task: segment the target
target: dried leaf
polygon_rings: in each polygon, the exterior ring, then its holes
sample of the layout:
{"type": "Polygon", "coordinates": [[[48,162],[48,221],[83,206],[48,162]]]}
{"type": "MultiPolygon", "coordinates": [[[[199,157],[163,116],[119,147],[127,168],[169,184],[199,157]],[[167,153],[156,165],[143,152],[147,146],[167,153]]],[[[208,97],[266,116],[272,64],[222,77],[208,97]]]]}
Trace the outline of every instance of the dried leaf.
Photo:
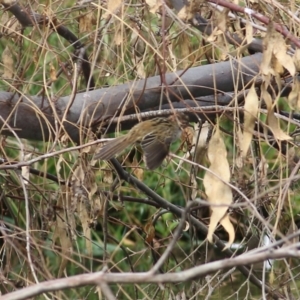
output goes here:
{"type": "Polygon", "coordinates": [[[249,20],[247,20],[245,28],[246,32],[246,39],[248,44],[250,44],[253,40],[253,27],[249,20]]]}
{"type": "Polygon", "coordinates": [[[185,226],[183,230],[185,232],[187,232],[190,228],[190,223],[186,221],[185,222],[185,226]]]}
{"type": "Polygon", "coordinates": [[[71,210],[74,214],[75,210],[81,223],[83,230],[83,234],[85,238],[85,244],[87,252],[91,257],[92,254],[92,245],[91,230],[91,226],[94,222],[95,218],[97,218],[103,206],[101,202],[101,198],[96,195],[97,187],[95,180],[95,175],[92,169],[90,164],[84,159],[85,157],[83,154],[78,160],[78,164],[73,172],[71,181],[72,185],[71,202],[71,210]]]}
{"type": "Polygon", "coordinates": [[[172,44],[170,43],[168,47],[169,57],[171,61],[171,64],[170,64],[172,67],[172,72],[175,72],[177,69],[177,59],[175,53],[174,55],[172,44]]]}
{"type": "Polygon", "coordinates": [[[146,234],[146,238],[145,239],[149,244],[152,243],[155,236],[155,229],[153,225],[152,226],[152,221],[151,223],[147,223],[144,227],[144,230],[146,234]]]}
{"type": "Polygon", "coordinates": [[[190,183],[192,189],[191,194],[191,199],[193,202],[196,198],[198,194],[198,188],[197,177],[195,173],[197,172],[194,172],[191,174],[190,183]]]}
{"type": "Polygon", "coordinates": [[[85,243],[87,255],[88,254],[91,258],[92,254],[92,244],[91,225],[90,227],[91,221],[90,210],[87,209],[86,204],[82,201],[78,201],[77,204],[77,213],[81,223],[83,232],[83,236],[85,237],[85,243]]]}
{"type": "Polygon", "coordinates": [[[276,31],[272,22],[268,26],[268,30],[263,42],[264,48],[263,57],[261,66],[261,70],[262,74],[267,75],[271,74],[272,75],[281,74],[283,71],[283,67],[288,70],[291,75],[294,76],[296,71],[295,65],[292,57],[287,54],[287,47],[284,39],[281,34],[276,31]]]}
{"type": "Polygon", "coordinates": [[[110,170],[103,170],[102,179],[103,183],[105,183],[109,184],[109,185],[113,183],[113,174],[112,170],[108,169],[110,170]]]}
{"type": "Polygon", "coordinates": [[[193,52],[191,48],[191,44],[189,42],[189,36],[184,32],[181,34],[180,34],[174,46],[175,49],[176,47],[176,46],[180,48],[181,61],[179,65],[180,67],[178,68],[182,69],[186,69],[190,65],[191,61],[193,58],[191,55],[193,52]]]}
{"type": "Polygon", "coordinates": [[[93,24],[94,24],[96,20],[95,19],[94,12],[92,11],[89,12],[79,17],[79,33],[91,33],[93,30],[93,24]]]}
{"type": "Polygon", "coordinates": [[[287,47],[285,41],[280,33],[277,33],[278,38],[277,42],[277,46],[275,47],[273,52],[278,61],[284,68],[288,70],[292,77],[293,75],[294,77],[296,70],[295,65],[292,57],[288,54],[287,53],[287,47]]]}
{"type": "Polygon", "coordinates": [[[61,218],[57,218],[56,223],[56,225],[53,236],[53,243],[56,243],[57,240],[59,240],[61,248],[61,254],[62,258],[59,269],[58,273],[58,277],[61,277],[66,267],[68,260],[71,256],[72,250],[72,242],[71,238],[68,233],[66,222],[63,221],[65,220],[61,218]]]}
{"type": "Polygon", "coordinates": [[[267,88],[263,88],[262,92],[262,96],[266,104],[268,112],[267,115],[267,123],[272,131],[275,138],[279,140],[291,140],[292,138],[290,136],[283,132],[281,128],[280,127],[279,122],[275,115],[271,96],[266,89],[267,88]]]}
{"type": "Polygon", "coordinates": [[[134,50],[133,54],[135,59],[138,58],[142,58],[144,54],[146,48],[146,44],[142,36],[142,32],[140,29],[139,31],[135,28],[134,27],[132,33],[131,31],[130,43],[134,50]]]}
{"type": "Polygon", "coordinates": [[[52,82],[55,82],[57,80],[55,67],[54,67],[52,63],[50,63],[50,78],[52,82]]]}
{"type": "Polygon", "coordinates": [[[210,218],[210,222],[207,237],[209,242],[213,242],[213,234],[219,222],[229,234],[229,242],[226,246],[227,249],[233,243],[235,236],[234,229],[227,214],[228,207],[232,202],[232,192],[227,183],[230,181],[230,171],[229,164],[227,160],[227,153],[225,145],[220,135],[219,129],[218,128],[210,140],[208,148],[208,157],[211,164],[208,170],[204,176],[203,183],[207,197],[208,202],[211,204],[211,209],[212,213],[210,218]]]}
{"type": "Polygon", "coordinates": [[[216,41],[218,36],[223,33],[223,32],[216,27],[215,27],[210,36],[208,37],[207,38],[207,42],[214,42],[216,41]]]}
{"type": "Polygon", "coordinates": [[[60,181],[61,179],[62,181],[62,178],[60,174],[60,172],[65,161],[63,155],[60,155],[58,160],[56,164],[55,163],[56,175],[60,181]]]}
{"type": "Polygon", "coordinates": [[[217,18],[216,23],[217,23],[217,27],[224,33],[228,30],[227,19],[228,21],[228,11],[226,10],[221,11],[223,12],[216,11],[217,18]]]}
{"type": "Polygon", "coordinates": [[[124,245],[127,247],[133,247],[137,244],[136,243],[135,241],[125,237],[125,238],[122,239],[123,246],[124,245]]]}
{"type": "Polygon", "coordinates": [[[4,67],[4,71],[2,77],[6,79],[12,79],[14,76],[15,72],[14,61],[12,53],[12,52],[7,45],[2,53],[2,57],[1,57],[4,67]]]}
{"type": "Polygon", "coordinates": [[[186,22],[189,18],[189,10],[188,12],[187,7],[188,6],[184,5],[177,14],[178,18],[183,21],[186,22]]]}
{"type": "Polygon", "coordinates": [[[263,75],[268,75],[270,74],[275,75],[272,67],[271,64],[273,50],[275,43],[275,39],[272,35],[272,33],[273,31],[268,30],[267,34],[266,35],[263,40],[263,44],[264,48],[262,61],[261,66],[261,71],[263,75]]]}
{"type": "Polygon", "coordinates": [[[258,171],[257,174],[253,174],[250,178],[250,181],[257,180],[257,177],[259,180],[260,185],[265,185],[268,181],[268,170],[269,166],[265,157],[261,154],[260,155],[260,161],[257,168],[258,171]]]}
{"type": "Polygon", "coordinates": [[[113,14],[117,14],[119,10],[120,11],[121,10],[121,6],[123,1],[121,0],[108,0],[107,5],[107,10],[109,11],[105,12],[105,13],[103,17],[105,19],[109,17],[109,16],[113,14]]]}
{"type": "Polygon", "coordinates": [[[300,83],[298,79],[296,78],[295,77],[292,85],[292,89],[288,96],[288,103],[292,110],[293,109],[300,109],[300,83]]]}
{"type": "Polygon", "coordinates": [[[197,124],[195,124],[195,132],[193,142],[196,148],[196,152],[195,161],[196,162],[199,164],[203,164],[203,161],[206,159],[208,146],[208,139],[209,135],[212,130],[212,128],[211,124],[206,121],[204,121],[206,122],[202,125],[200,135],[198,139],[198,133],[199,129],[196,129],[197,124]]]}
{"type": "Polygon", "coordinates": [[[243,167],[244,163],[243,157],[242,157],[243,139],[243,133],[240,126],[237,127],[236,138],[237,142],[239,154],[236,159],[235,163],[237,167],[241,169],[243,167]]]}
{"type": "Polygon", "coordinates": [[[136,65],[136,71],[139,78],[142,79],[146,78],[146,73],[144,65],[143,60],[139,60],[136,65]]]}
{"type": "Polygon", "coordinates": [[[294,64],[295,62],[296,71],[299,72],[300,70],[300,49],[297,48],[295,51],[293,58],[294,64]]]}
{"type": "Polygon", "coordinates": [[[242,138],[241,151],[242,157],[245,158],[246,156],[251,142],[256,119],[258,112],[258,106],[259,102],[257,94],[255,89],[254,84],[253,84],[248,93],[246,97],[245,102],[244,125],[243,140],[242,138]]]}
{"type": "Polygon", "coordinates": [[[0,27],[0,35],[6,35],[13,39],[14,41],[22,36],[19,34],[22,28],[22,26],[15,17],[10,17],[8,11],[4,11],[1,13],[0,22],[1,26],[0,27]]]}
{"type": "Polygon", "coordinates": [[[70,208],[70,199],[69,194],[70,196],[69,188],[65,187],[61,189],[57,203],[57,207],[62,207],[61,211],[58,212],[59,217],[56,218],[56,224],[53,236],[53,244],[57,244],[57,241],[59,241],[61,248],[62,259],[57,277],[61,277],[66,267],[68,260],[71,256],[72,250],[72,237],[76,235],[73,234],[76,227],[74,214],[70,208]]]}
{"type": "MultiPolygon", "coordinates": [[[[21,174],[24,179],[27,179],[24,182],[24,183],[26,186],[29,182],[29,177],[30,173],[29,171],[30,167],[29,166],[25,166],[21,168],[21,174]]],[[[32,155],[31,153],[28,154],[24,156],[24,161],[27,161],[31,159],[32,155]]]]}
{"type": "Polygon", "coordinates": [[[162,1],[158,0],[146,0],[146,4],[150,7],[149,8],[150,13],[156,14],[155,13],[160,10],[160,8],[162,5],[162,1]]]}
{"type": "Polygon", "coordinates": [[[115,32],[114,39],[115,45],[120,46],[123,42],[123,35],[122,24],[119,22],[118,21],[116,25],[115,23],[115,32]]]}

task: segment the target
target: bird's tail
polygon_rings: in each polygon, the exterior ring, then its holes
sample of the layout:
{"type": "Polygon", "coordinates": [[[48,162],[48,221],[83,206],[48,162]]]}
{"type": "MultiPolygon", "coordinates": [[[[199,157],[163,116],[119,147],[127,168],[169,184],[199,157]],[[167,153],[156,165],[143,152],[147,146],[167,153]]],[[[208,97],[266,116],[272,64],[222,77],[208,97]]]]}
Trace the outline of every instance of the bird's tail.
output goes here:
{"type": "Polygon", "coordinates": [[[114,139],[108,142],[100,149],[98,153],[95,154],[94,159],[108,160],[112,158],[117,154],[123,150],[127,147],[132,144],[126,135],[114,139]]]}

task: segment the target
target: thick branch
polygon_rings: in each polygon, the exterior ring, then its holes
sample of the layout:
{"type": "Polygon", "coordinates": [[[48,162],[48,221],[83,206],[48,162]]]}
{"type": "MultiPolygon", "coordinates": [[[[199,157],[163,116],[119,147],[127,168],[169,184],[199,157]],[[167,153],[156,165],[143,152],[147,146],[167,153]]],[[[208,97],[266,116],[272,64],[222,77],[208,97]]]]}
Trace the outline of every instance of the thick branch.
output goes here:
{"type": "MultiPolygon", "coordinates": [[[[24,288],[21,290],[4,295],[0,298],[3,300],[18,300],[25,299],[42,294],[43,293],[88,285],[97,285],[102,282],[107,283],[129,283],[133,284],[144,283],[174,283],[188,281],[197,278],[202,277],[222,269],[230,268],[243,265],[247,265],[270,259],[280,259],[290,257],[299,257],[299,250],[279,249],[258,253],[246,253],[235,258],[220,260],[202,265],[180,272],[153,275],[149,272],[133,273],[112,273],[98,272],[89,274],[79,275],[61,279],[51,280],[24,288]]],[[[270,292],[274,300],[282,297],[284,297],[277,292],[270,292]]]]}
{"type": "MultiPolygon", "coordinates": [[[[243,89],[258,73],[262,55],[256,54],[238,60],[234,59],[224,62],[196,67],[189,70],[166,74],[166,81],[168,85],[164,87],[161,86],[160,76],[156,76],[146,79],[115,86],[77,94],[69,111],[65,114],[65,110],[71,100],[69,96],[56,99],[50,99],[39,97],[20,95],[0,91],[0,115],[16,132],[20,138],[50,141],[58,132],[59,128],[63,128],[73,141],[78,142],[82,132],[81,123],[88,127],[93,125],[97,121],[117,115],[125,106],[125,114],[134,113],[138,106],[138,111],[143,111],[158,107],[161,102],[166,103],[170,100],[172,102],[179,102],[186,99],[229,92],[236,90],[235,85],[243,89]],[[64,113],[67,119],[62,121],[64,113]],[[55,120],[58,126],[55,130],[55,120]],[[56,114],[59,120],[54,119],[56,114]]],[[[0,122],[0,133],[9,135],[10,133],[4,124],[0,122]]],[[[204,103],[195,101],[195,106],[210,105],[215,103],[204,103]]]]}

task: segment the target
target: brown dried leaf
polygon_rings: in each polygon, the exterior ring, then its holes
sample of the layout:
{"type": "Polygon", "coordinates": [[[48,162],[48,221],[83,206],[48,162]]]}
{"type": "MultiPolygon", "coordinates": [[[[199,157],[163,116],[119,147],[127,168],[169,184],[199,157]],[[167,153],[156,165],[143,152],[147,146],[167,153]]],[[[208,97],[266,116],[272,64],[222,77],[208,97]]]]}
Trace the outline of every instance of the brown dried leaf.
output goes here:
{"type": "Polygon", "coordinates": [[[194,144],[196,148],[195,152],[196,150],[195,162],[197,162],[199,164],[203,164],[203,162],[206,158],[207,156],[208,142],[208,138],[210,131],[211,133],[212,128],[211,124],[209,124],[206,120],[205,123],[202,125],[200,135],[198,140],[197,141],[198,135],[198,131],[200,130],[196,128],[197,124],[195,124],[195,132],[193,140],[193,144],[194,144]]]}
{"type": "Polygon", "coordinates": [[[279,140],[291,140],[292,138],[290,136],[283,132],[281,128],[280,127],[279,122],[275,115],[271,96],[265,88],[263,88],[262,91],[262,96],[266,104],[268,112],[267,117],[267,123],[272,131],[275,138],[279,140]]]}
{"type": "Polygon", "coordinates": [[[59,269],[58,273],[58,277],[61,277],[66,267],[68,260],[71,256],[72,250],[72,242],[71,238],[68,233],[68,231],[66,227],[66,223],[63,219],[59,218],[57,218],[56,223],[56,225],[53,236],[53,243],[55,243],[57,239],[58,240],[59,240],[61,248],[61,254],[62,258],[59,269]]]}
{"type": "Polygon", "coordinates": [[[62,180],[60,172],[65,161],[63,155],[60,155],[58,160],[56,164],[55,165],[56,171],[56,175],[60,181],[61,180],[62,180]]]}
{"type": "Polygon", "coordinates": [[[189,67],[190,64],[193,57],[191,54],[193,52],[191,48],[191,44],[189,42],[189,36],[184,32],[181,34],[180,34],[174,46],[175,50],[178,46],[180,49],[180,54],[182,59],[181,60],[180,65],[180,69],[184,69],[188,67],[189,67]]]}
{"type": "Polygon", "coordinates": [[[171,64],[170,64],[172,67],[172,72],[175,72],[177,69],[177,59],[175,53],[174,55],[172,44],[170,43],[168,47],[169,57],[171,61],[171,64]]]}
{"type": "Polygon", "coordinates": [[[273,31],[270,31],[268,26],[268,30],[266,35],[263,40],[264,51],[263,52],[263,57],[261,65],[261,71],[263,75],[267,75],[271,74],[275,76],[274,71],[271,65],[272,55],[275,43],[275,37],[272,36],[273,31]]]}
{"type": "Polygon", "coordinates": [[[21,167],[21,174],[24,179],[26,179],[24,182],[25,185],[27,185],[29,180],[29,176],[30,172],[29,171],[29,167],[27,166],[23,166],[25,167],[21,167]]]}
{"type": "Polygon", "coordinates": [[[178,18],[183,21],[186,22],[187,22],[190,17],[190,15],[189,10],[188,10],[186,5],[184,5],[177,14],[178,18]]]}
{"type": "MultiPolygon", "coordinates": [[[[184,5],[178,13],[178,17],[183,21],[185,22],[193,18],[195,14],[195,13],[199,11],[199,7],[201,4],[202,0],[191,0],[187,1],[183,1],[181,2],[187,5],[184,5]]],[[[173,1],[169,1],[167,2],[171,2],[173,1]]]]}
{"type": "Polygon", "coordinates": [[[247,44],[250,44],[253,40],[253,27],[249,20],[247,20],[245,30],[246,28],[246,36],[247,44]]]}
{"type": "Polygon", "coordinates": [[[115,45],[120,46],[123,42],[123,35],[122,24],[120,22],[117,22],[116,26],[115,24],[115,32],[114,39],[115,45]]]}
{"type": "Polygon", "coordinates": [[[113,12],[120,7],[123,1],[121,0],[108,0],[107,5],[107,9],[111,12],[113,12]]]}
{"type": "Polygon", "coordinates": [[[216,27],[215,27],[210,36],[208,37],[207,38],[207,42],[215,42],[220,34],[224,33],[216,27]]]}
{"type": "Polygon", "coordinates": [[[277,46],[275,47],[273,52],[278,61],[284,68],[288,70],[292,77],[293,75],[294,77],[296,70],[296,68],[292,57],[288,54],[287,53],[287,47],[285,41],[280,33],[277,33],[278,38],[277,42],[277,46]]]}
{"type": "Polygon", "coordinates": [[[103,170],[102,179],[103,183],[112,184],[113,182],[113,174],[112,170],[103,170]]]}
{"type": "Polygon", "coordinates": [[[86,205],[82,200],[81,202],[77,202],[77,213],[82,226],[83,234],[83,235],[85,238],[85,244],[87,253],[90,257],[92,254],[92,244],[91,225],[90,227],[91,222],[90,211],[89,212],[86,205]]]}
{"type": "Polygon", "coordinates": [[[187,232],[190,228],[190,223],[187,221],[185,221],[185,226],[183,230],[185,232],[187,232]]]}
{"type": "Polygon", "coordinates": [[[292,110],[293,109],[300,109],[300,83],[298,79],[296,78],[295,77],[292,85],[292,89],[288,96],[288,103],[292,110]]]}
{"type": "Polygon", "coordinates": [[[72,252],[72,239],[74,231],[76,228],[74,213],[70,210],[70,197],[67,195],[70,195],[69,188],[65,187],[61,189],[57,203],[57,207],[62,207],[61,211],[58,212],[59,216],[56,220],[56,224],[53,235],[53,245],[59,241],[61,248],[62,259],[57,277],[61,277],[66,267],[68,260],[71,256],[72,252]]]}
{"type": "Polygon", "coordinates": [[[228,17],[228,11],[226,10],[224,10],[221,12],[216,11],[217,18],[216,23],[217,21],[217,26],[224,34],[228,29],[227,23],[228,17]]]}
{"type": "Polygon", "coordinates": [[[241,169],[243,167],[244,163],[244,161],[242,157],[242,150],[241,150],[243,147],[243,133],[240,126],[237,127],[236,138],[237,142],[238,150],[239,155],[237,157],[235,162],[237,167],[241,169]]]}
{"type": "Polygon", "coordinates": [[[299,73],[300,69],[300,49],[296,49],[293,57],[293,60],[295,64],[296,69],[299,73]]]}
{"type": "Polygon", "coordinates": [[[190,183],[192,191],[191,192],[191,200],[194,201],[195,201],[196,198],[198,194],[198,189],[197,176],[196,176],[194,171],[191,175],[190,183]]]}
{"type": "Polygon", "coordinates": [[[142,31],[135,28],[133,28],[130,38],[130,45],[134,48],[133,55],[134,59],[138,58],[142,58],[146,49],[146,44],[143,38],[142,31]]]}
{"type": "Polygon", "coordinates": [[[136,65],[136,71],[139,78],[142,79],[146,78],[146,71],[144,65],[143,60],[139,60],[136,65]]]}
{"type": "Polygon", "coordinates": [[[113,14],[117,14],[119,10],[120,11],[121,10],[121,6],[123,1],[121,0],[108,0],[107,5],[107,10],[109,11],[105,12],[105,13],[103,17],[105,19],[109,17],[109,16],[113,14]]]}
{"type": "Polygon", "coordinates": [[[227,232],[229,236],[229,240],[224,249],[223,250],[227,249],[228,248],[233,244],[235,237],[235,230],[233,224],[231,223],[229,215],[226,213],[224,217],[220,220],[220,223],[224,228],[227,232]]]}
{"type": "Polygon", "coordinates": [[[95,22],[94,12],[92,11],[89,12],[79,17],[79,32],[82,33],[91,33],[93,30],[93,25],[95,22]]]}
{"type": "Polygon", "coordinates": [[[15,71],[13,55],[12,50],[7,46],[6,46],[2,54],[2,57],[1,57],[4,67],[4,71],[2,77],[6,79],[11,79],[14,77],[15,71]]]}
{"type": "Polygon", "coordinates": [[[0,18],[0,25],[1,23],[0,30],[0,35],[6,35],[13,39],[14,41],[22,35],[18,34],[22,28],[22,26],[15,17],[10,17],[8,11],[3,11],[0,18]]]}
{"type": "Polygon", "coordinates": [[[253,180],[257,180],[258,177],[261,185],[265,185],[268,181],[268,170],[269,166],[267,161],[265,157],[261,154],[260,155],[260,161],[257,168],[258,171],[257,174],[251,176],[250,181],[253,180]]]}
{"type": "MultiPolygon", "coordinates": [[[[30,169],[29,166],[23,166],[25,167],[21,167],[21,173],[23,178],[27,180],[24,181],[24,183],[26,186],[29,182],[30,169]]],[[[31,159],[32,155],[31,153],[28,154],[24,156],[24,161],[27,161],[31,159]]]]}
{"type": "Polygon", "coordinates": [[[233,243],[235,236],[234,229],[227,214],[228,207],[226,207],[232,203],[232,193],[231,189],[228,185],[230,178],[230,171],[229,164],[227,160],[227,151],[223,140],[218,128],[210,140],[208,148],[208,157],[211,164],[208,171],[204,175],[203,183],[207,197],[208,202],[212,205],[211,208],[212,213],[210,218],[210,222],[207,237],[209,242],[213,242],[213,234],[219,222],[229,234],[229,242],[226,247],[227,249],[233,243]]]}
{"type": "Polygon", "coordinates": [[[55,82],[57,80],[55,67],[54,67],[52,63],[50,63],[50,78],[52,82],[55,82]]]}
{"type": "MultiPolygon", "coordinates": [[[[184,157],[186,159],[190,157],[190,153],[193,153],[195,148],[193,142],[194,131],[193,128],[189,127],[187,127],[182,131],[181,138],[181,144],[179,148],[181,151],[186,143],[187,148],[187,152],[186,150],[182,150],[185,152],[184,157]]],[[[176,172],[179,170],[184,162],[185,161],[181,160],[180,161],[176,170],[176,172]]]]}
{"type": "Polygon", "coordinates": [[[193,141],[195,133],[195,130],[191,127],[185,127],[183,131],[181,137],[181,144],[186,143],[188,149],[190,150],[193,146],[194,145],[193,141]]]}
{"type": "Polygon", "coordinates": [[[287,54],[287,47],[284,39],[280,33],[276,31],[272,22],[268,26],[268,30],[263,42],[264,48],[263,57],[261,66],[261,70],[262,74],[267,75],[271,74],[273,75],[280,74],[284,71],[283,67],[287,69],[292,76],[294,76],[296,70],[294,62],[292,57],[287,54]]]}
{"type": "Polygon", "coordinates": [[[144,230],[146,234],[146,238],[145,239],[149,244],[152,243],[155,236],[155,229],[153,225],[152,226],[152,221],[151,223],[147,223],[144,227],[144,230]]]}
{"type": "Polygon", "coordinates": [[[78,164],[73,173],[71,183],[72,183],[71,212],[76,210],[83,229],[83,233],[85,237],[85,244],[87,251],[90,256],[92,255],[91,223],[92,225],[94,223],[94,219],[98,217],[99,211],[100,213],[102,207],[101,200],[96,194],[97,188],[95,181],[95,175],[92,169],[90,164],[85,160],[85,156],[83,154],[78,160],[78,164]]]}
{"type": "Polygon", "coordinates": [[[254,84],[253,84],[248,93],[245,100],[245,107],[244,122],[244,129],[241,147],[241,153],[243,158],[247,157],[246,156],[251,142],[256,119],[258,112],[258,106],[259,102],[257,94],[255,89],[254,84]]]}
{"type": "Polygon", "coordinates": [[[159,0],[146,0],[146,3],[149,7],[150,14],[151,13],[155,14],[158,10],[159,12],[161,5],[162,7],[162,2],[159,0]]]}

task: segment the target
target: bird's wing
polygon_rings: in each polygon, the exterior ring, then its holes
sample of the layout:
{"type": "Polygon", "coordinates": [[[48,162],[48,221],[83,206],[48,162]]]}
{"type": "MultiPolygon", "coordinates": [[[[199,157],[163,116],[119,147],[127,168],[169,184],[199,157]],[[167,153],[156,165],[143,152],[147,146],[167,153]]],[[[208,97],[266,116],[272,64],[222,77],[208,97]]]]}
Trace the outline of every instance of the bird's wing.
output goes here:
{"type": "Polygon", "coordinates": [[[163,141],[159,140],[156,135],[152,134],[147,134],[141,142],[141,146],[143,150],[144,154],[144,158],[147,166],[150,170],[152,170],[160,166],[165,158],[168,154],[171,141],[167,140],[163,141]]]}

